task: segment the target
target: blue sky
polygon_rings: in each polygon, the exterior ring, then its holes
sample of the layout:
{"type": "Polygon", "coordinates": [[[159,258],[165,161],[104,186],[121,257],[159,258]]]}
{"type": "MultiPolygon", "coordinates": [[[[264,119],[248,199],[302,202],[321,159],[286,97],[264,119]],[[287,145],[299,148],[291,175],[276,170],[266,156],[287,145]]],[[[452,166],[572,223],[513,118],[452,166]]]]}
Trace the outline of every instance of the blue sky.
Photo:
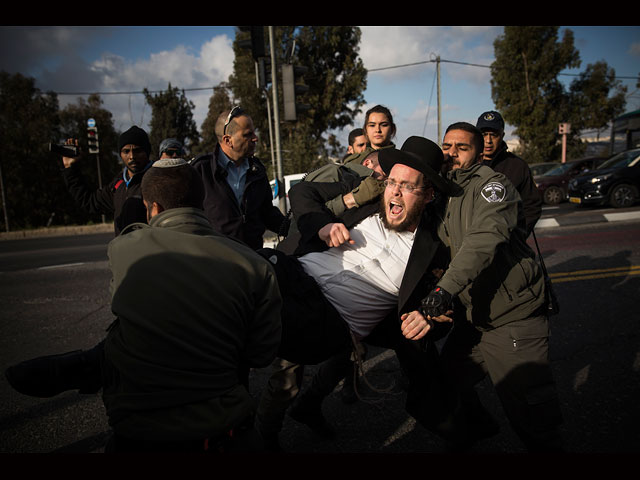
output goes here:
{"type": "MultiPolygon", "coordinates": [[[[18,72],[36,78],[36,87],[61,93],[96,92],[140,92],[144,88],[163,91],[169,83],[183,89],[212,87],[227,78],[233,67],[232,43],[236,28],[229,26],[193,26],[35,27],[1,26],[0,31],[0,70],[18,72]]],[[[406,27],[363,26],[360,54],[366,68],[370,70],[365,94],[366,108],[380,103],[390,108],[398,128],[396,142],[399,146],[410,135],[423,135],[437,141],[437,101],[435,83],[436,63],[431,62],[413,66],[375,71],[383,68],[428,61],[439,56],[441,60],[441,129],[456,121],[474,122],[481,113],[495,108],[491,97],[489,69],[450,62],[459,62],[489,66],[494,59],[492,42],[504,31],[502,26],[471,26],[406,27]]],[[[640,26],[569,26],[573,31],[582,62],[580,68],[564,73],[580,73],[589,64],[603,59],[622,77],[637,77],[640,72],[640,26]]],[[[106,108],[113,112],[116,128],[124,130],[134,123],[146,127],[152,115],[141,94],[131,93],[114,95],[102,94],[106,108]]],[[[206,115],[212,90],[186,92],[196,106],[194,117],[199,128],[206,115]]],[[[628,88],[627,111],[640,109],[640,98],[635,81],[626,79],[622,81],[628,88]]],[[[75,102],[78,95],[60,95],[60,104],[75,102]]],[[[347,129],[337,135],[346,143],[347,129]]],[[[361,126],[364,116],[358,116],[354,126],[361,126]]],[[[573,77],[563,77],[568,84],[573,77]]],[[[508,126],[507,139],[512,138],[508,126]]]]}

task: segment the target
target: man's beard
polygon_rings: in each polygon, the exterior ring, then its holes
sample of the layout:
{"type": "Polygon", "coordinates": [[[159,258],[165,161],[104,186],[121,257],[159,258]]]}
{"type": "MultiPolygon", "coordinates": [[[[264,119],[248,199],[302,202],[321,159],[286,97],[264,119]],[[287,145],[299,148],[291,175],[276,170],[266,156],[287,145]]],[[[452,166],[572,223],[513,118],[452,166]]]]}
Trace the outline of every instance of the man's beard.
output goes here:
{"type": "MultiPolygon", "coordinates": [[[[404,220],[398,224],[391,225],[387,219],[388,209],[383,194],[380,201],[380,210],[379,212],[384,226],[390,230],[400,232],[408,231],[410,227],[417,226],[424,211],[426,205],[422,203],[417,203],[410,209],[406,211],[406,215],[404,220]]],[[[404,207],[406,210],[406,203],[404,207]]]]}

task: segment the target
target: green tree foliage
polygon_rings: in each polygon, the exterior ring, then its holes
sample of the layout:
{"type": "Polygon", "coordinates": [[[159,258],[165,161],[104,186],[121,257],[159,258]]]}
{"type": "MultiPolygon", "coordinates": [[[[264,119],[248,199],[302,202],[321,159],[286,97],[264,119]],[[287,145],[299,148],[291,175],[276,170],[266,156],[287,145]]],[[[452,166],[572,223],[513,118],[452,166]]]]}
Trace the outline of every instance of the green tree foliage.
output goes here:
{"type": "Polygon", "coordinates": [[[43,93],[35,87],[35,80],[19,74],[10,74],[0,71],[0,140],[3,146],[3,153],[0,157],[0,166],[4,200],[2,220],[3,231],[42,226],[46,225],[56,207],[60,192],[55,186],[62,181],[53,155],[49,151],[49,142],[56,142],[60,137],[57,96],[53,93],[43,93]]]}
{"type": "Polygon", "coordinates": [[[573,129],[580,131],[588,129],[602,129],[614,118],[623,113],[626,103],[626,87],[622,86],[620,81],[615,79],[615,70],[607,65],[604,61],[588,65],[586,70],[570,85],[570,105],[573,111],[570,120],[573,129]]]}
{"type": "MultiPolygon", "coordinates": [[[[358,27],[340,26],[286,26],[274,28],[275,46],[274,50],[277,64],[290,63],[307,68],[302,81],[309,89],[298,101],[310,105],[310,110],[298,116],[297,122],[281,122],[281,143],[284,174],[304,172],[328,162],[328,153],[334,150],[326,137],[328,131],[350,125],[364,104],[363,93],[366,87],[366,70],[358,55],[361,33],[358,27]]],[[[235,55],[234,72],[228,81],[237,101],[251,114],[262,144],[258,154],[263,158],[268,158],[270,152],[268,120],[270,106],[273,119],[272,85],[265,91],[260,91],[256,85],[255,64],[250,51],[239,47],[238,42],[249,37],[247,32],[238,32],[234,46],[235,55]]],[[[280,118],[282,120],[282,83],[279,68],[276,67],[280,118]]],[[[266,52],[270,52],[268,42],[268,30],[265,26],[266,52]]]]}
{"type": "Polygon", "coordinates": [[[199,145],[191,150],[193,156],[214,151],[218,141],[215,132],[215,126],[218,116],[224,111],[232,109],[232,103],[229,96],[228,85],[224,82],[213,88],[214,92],[209,102],[208,114],[201,126],[201,133],[202,139],[199,145]]]}
{"type": "Polygon", "coordinates": [[[566,122],[573,124],[569,143],[575,153],[581,152],[583,146],[578,137],[583,130],[589,128],[602,128],[616,115],[621,112],[619,86],[613,79],[614,72],[608,68],[604,62],[591,66],[567,90],[558,77],[562,70],[580,67],[580,54],[574,47],[574,39],[572,30],[565,30],[562,40],[558,38],[559,26],[505,26],[503,34],[494,41],[495,61],[492,65],[492,97],[497,108],[502,114],[506,122],[516,127],[515,133],[522,141],[524,148],[523,155],[529,162],[546,161],[560,158],[561,140],[558,130],[558,124],[566,122]],[[612,89],[619,91],[609,98],[612,89]]]}
{"type": "Polygon", "coordinates": [[[196,150],[200,140],[199,134],[193,116],[193,110],[195,106],[186,96],[184,90],[174,87],[169,83],[166,91],[153,95],[146,88],[143,90],[146,101],[152,109],[151,130],[149,134],[152,147],[152,159],[158,159],[159,144],[166,138],[175,138],[182,142],[187,150],[196,150]]]}

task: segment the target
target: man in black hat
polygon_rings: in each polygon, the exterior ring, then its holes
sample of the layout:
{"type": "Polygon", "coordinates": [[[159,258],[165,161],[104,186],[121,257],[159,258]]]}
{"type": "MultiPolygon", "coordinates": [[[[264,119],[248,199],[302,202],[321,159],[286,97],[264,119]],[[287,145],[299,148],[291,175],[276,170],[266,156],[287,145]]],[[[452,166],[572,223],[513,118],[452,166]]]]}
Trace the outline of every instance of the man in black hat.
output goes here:
{"type": "MultiPolygon", "coordinates": [[[[386,175],[385,189],[380,201],[349,209],[339,219],[326,207],[325,201],[353,190],[355,185],[344,182],[325,183],[301,182],[292,187],[289,195],[302,238],[294,256],[288,256],[276,250],[264,249],[257,251],[274,264],[283,300],[282,321],[282,339],[278,357],[297,365],[316,364],[352,348],[355,343],[363,341],[395,350],[409,381],[407,410],[425,426],[445,436],[439,425],[447,414],[447,403],[434,361],[435,351],[432,335],[426,334],[434,328],[419,311],[419,300],[435,281],[433,269],[445,267],[447,257],[434,232],[436,222],[434,194],[447,195],[452,192],[452,185],[439,174],[444,156],[438,145],[422,137],[410,137],[400,149],[390,148],[379,151],[379,163],[386,175]]],[[[300,369],[290,369],[286,372],[274,371],[259,405],[256,423],[266,442],[275,448],[285,411],[298,391],[301,379],[300,369]]],[[[342,378],[335,375],[315,379],[296,403],[291,414],[317,424],[323,423],[321,403],[342,378]]],[[[344,375],[344,369],[330,369],[332,373],[344,375]]]]}
{"type": "Polygon", "coordinates": [[[504,121],[500,113],[493,111],[486,111],[478,118],[476,126],[482,133],[484,138],[483,163],[494,170],[503,174],[511,181],[520,195],[522,201],[526,224],[527,235],[532,232],[541,215],[542,207],[542,199],[532,177],[528,164],[518,156],[508,151],[507,145],[504,141],[504,121]]]}
{"type": "MultiPolygon", "coordinates": [[[[69,191],[78,204],[91,213],[97,213],[107,215],[113,215],[115,235],[119,235],[122,229],[128,225],[133,223],[146,221],[146,209],[143,204],[140,189],[140,185],[143,174],[151,164],[150,159],[151,145],[147,134],[143,129],[133,126],[119,136],[118,143],[118,150],[124,166],[122,173],[117,175],[107,186],[93,191],[87,186],[80,172],[78,161],[81,157],[63,157],[63,177],[69,191]]],[[[78,140],[68,139],[67,144],[74,142],[78,140]]]]}

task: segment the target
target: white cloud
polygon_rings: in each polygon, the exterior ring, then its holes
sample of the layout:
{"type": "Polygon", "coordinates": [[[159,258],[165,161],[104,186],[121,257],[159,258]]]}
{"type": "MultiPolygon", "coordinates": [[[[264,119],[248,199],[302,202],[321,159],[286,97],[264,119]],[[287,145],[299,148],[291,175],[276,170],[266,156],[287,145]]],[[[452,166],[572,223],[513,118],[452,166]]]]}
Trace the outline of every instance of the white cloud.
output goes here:
{"type": "MultiPolygon", "coordinates": [[[[501,27],[389,26],[363,26],[360,54],[366,68],[375,69],[421,62],[434,62],[438,56],[443,60],[484,65],[489,65],[493,60],[493,40],[503,31],[501,27]]],[[[476,82],[486,82],[489,75],[489,69],[458,65],[441,61],[441,69],[447,71],[454,79],[476,82]]],[[[374,73],[382,76],[390,82],[419,74],[418,68],[395,68],[374,73]]]]}
{"type": "MultiPolygon", "coordinates": [[[[194,119],[199,128],[206,117],[210,98],[213,93],[213,87],[228,79],[233,70],[233,59],[232,40],[225,35],[214,37],[202,45],[197,54],[181,44],[172,49],[153,53],[147,58],[134,61],[128,61],[117,55],[105,54],[91,65],[91,71],[100,74],[101,84],[97,90],[119,92],[134,92],[146,88],[152,92],[166,89],[171,82],[172,87],[184,89],[211,87],[211,90],[185,91],[187,98],[195,104],[194,119]]],[[[124,128],[133,123],[143,125],[149,122],[151,116],[150,107],[145,103],[143,95],[104,95],[105,107],[113,111],[116,128],[124,128]]]]}

